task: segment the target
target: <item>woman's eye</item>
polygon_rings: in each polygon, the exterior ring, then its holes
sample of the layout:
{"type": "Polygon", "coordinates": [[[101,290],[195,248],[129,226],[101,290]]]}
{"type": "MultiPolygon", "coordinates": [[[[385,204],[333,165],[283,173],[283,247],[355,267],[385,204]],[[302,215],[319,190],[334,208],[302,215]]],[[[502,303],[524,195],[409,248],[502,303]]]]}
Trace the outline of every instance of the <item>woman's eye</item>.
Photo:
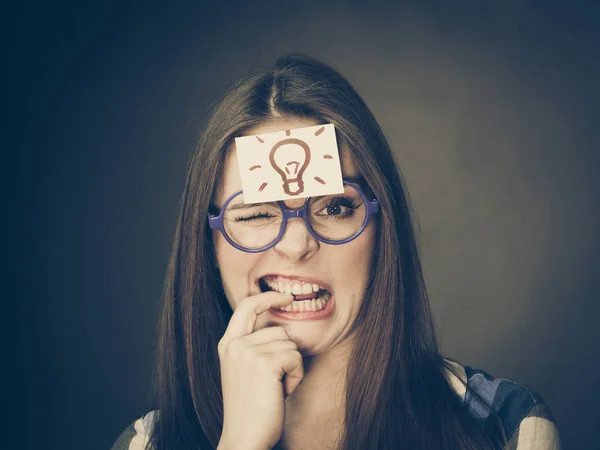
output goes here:
{"type": "Polygon", "coordinates": [[[355,208],[352,202],[347,199],[342,198],[340,199],[336,199],[332,201],[326,206],[315,214],[321,216],[342,216],[340,217],[351,216],[354,212],[355,208]]]}
{"type": "Polygon", "coordinates": [[[333,206],[328,206],[321,211],[321,215],[339,215],[345,213],[347,213],[348,207],[340,205],[331,205],[333,206]]]}
{"type": "Polygon", "coordinates": [[[272,215],[268,214],[254,214],[256,215],[248,216],[240,216],[235,219],[238,222],[251,221],[263,219],[269,219],[273,217],[272,215]]]}

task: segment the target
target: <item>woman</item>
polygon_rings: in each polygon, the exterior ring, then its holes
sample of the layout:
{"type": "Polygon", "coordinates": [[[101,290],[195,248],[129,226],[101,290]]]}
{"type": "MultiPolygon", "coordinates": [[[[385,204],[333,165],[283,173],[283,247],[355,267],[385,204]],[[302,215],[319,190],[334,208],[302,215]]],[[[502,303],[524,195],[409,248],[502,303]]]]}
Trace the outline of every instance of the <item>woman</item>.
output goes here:
{"type": "MultiPolygon", "coordinates": [[[[539,395],[509,380],[495,380],[484,372],[466,367],[439,354],[412,226],[407,194],[387,141],[372,114],[351,85],[330,66],[299,54],[280,58],[270,70],[247,77],[234,86],[214,110],[190,163],[165,288],[158,344],[156,377],[157,409],[127,427],[112,449],[175,449],[265,449],[272,448],[305,449],[432,449],[559,448],[559,438],[550,413],[539,395]],[[306,200],[308,219],[289,219],[281,236],[251,239],[250,221],[277,221],[278,209],[249,214],[230,208],[241,188],[234,138],[330,123],[336,128],[345,194],[329,197],[325,205],[316,198],[306,200]],[[348,223],[352,231],[326,244],[314,223],[321,220],[334,231],[348,223]],[[295,312],[301,302],[318,312],[295,312]],[[220,214],[230,219],[226,227],[216,222],[220,214]]],[[[280,203],[283,210],[305,207],[305,198],[280,203]]]]}

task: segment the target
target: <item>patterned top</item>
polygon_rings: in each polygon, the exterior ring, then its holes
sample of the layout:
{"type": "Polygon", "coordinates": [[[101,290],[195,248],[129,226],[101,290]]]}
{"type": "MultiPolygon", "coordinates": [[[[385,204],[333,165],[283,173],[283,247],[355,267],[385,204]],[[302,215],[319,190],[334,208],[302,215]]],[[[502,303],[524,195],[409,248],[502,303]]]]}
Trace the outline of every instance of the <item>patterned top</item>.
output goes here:
{"type": "Polygon", "coordinates": [[[502,378],[495,379],[483,370],[460,365],[457,361],[446,358],[460,372],[461,378],[467,382],[467,388],[451,373],[447,371],[447,378],[449,382],[467,405],[471,414],[483,426],[489,415],[487,409],[470,392],[476,391],[487,403],[492,405],[492,409],[498,416],[501,421],[508,441],[505,450],[561,450],[561,444],[557,428],[549,407],[539,394],[530,390],[526,387],[508,379],[502,378]]]}
{"type": "MultiPolygon", "coordinates": [[[[467,405],[472,416],[483,426],[488,417],[488,411],[470,392],[475,391],[482,396],[485,401],[492,405],[492,409],[500,418],[508,440],[505,450],[561,450],[561,444],[557,428],[549,408],[540,395],[511,380],[502,378],[494,378],[482,370],[460,365],[457,361],[446,358],[457,370],[463,380],[467,382],[467,388],[449,370],[445,373],[449,383],[467,405]]],[[[144,450],[154,423],[158,418],[158,411],[154,410],[136,420],[126,428],[113,445],[111,450],[144,450]]]]}

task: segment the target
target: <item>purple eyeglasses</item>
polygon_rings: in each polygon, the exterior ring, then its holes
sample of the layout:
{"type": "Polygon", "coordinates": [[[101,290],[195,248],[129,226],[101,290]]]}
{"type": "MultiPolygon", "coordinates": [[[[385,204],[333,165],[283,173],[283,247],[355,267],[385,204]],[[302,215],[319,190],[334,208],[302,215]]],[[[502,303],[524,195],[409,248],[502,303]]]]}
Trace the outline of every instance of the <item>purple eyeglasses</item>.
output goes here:
{"type": "Polygon", "coordinates": [[[304,205],[297,209],[286,209],[282,201],[245,205],[243,201],[242,191],[236,192],[225,201],[218,215],[208,214],[208,221],[211,229],[220,231],[226,240],[234,247],[244,252],[255,253],[265,251],[276,245],[284,235],[288,219],[302,218],[310,233],[318,240],[326,244],[339,245],[347,243],[358,237],[364,230],[371,216],[378,213],[380,208],[377,199],[368,199],[358,184],[343,180],[344,193],[324,196],[306,198],[304,205]]]}

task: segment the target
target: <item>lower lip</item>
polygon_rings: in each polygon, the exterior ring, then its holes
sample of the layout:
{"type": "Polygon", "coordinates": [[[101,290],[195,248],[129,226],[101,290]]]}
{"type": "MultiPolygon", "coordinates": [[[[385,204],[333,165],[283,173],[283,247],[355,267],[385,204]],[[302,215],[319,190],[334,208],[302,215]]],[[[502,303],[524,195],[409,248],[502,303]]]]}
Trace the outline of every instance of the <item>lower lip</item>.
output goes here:
{"type": "Polygon", "coordinates": [[[334,305],[334,297],[332,294],[330,298],[327,302],[325,308],[319,311],[300,311],[296,312],[290,311],[283,311],[279,309],[275,308],[270,308],[269,311],[273,316],[278,317],[283,319],[294,320],[315,320],[324,319],[328,317],[332,314],[334,305]]]}

